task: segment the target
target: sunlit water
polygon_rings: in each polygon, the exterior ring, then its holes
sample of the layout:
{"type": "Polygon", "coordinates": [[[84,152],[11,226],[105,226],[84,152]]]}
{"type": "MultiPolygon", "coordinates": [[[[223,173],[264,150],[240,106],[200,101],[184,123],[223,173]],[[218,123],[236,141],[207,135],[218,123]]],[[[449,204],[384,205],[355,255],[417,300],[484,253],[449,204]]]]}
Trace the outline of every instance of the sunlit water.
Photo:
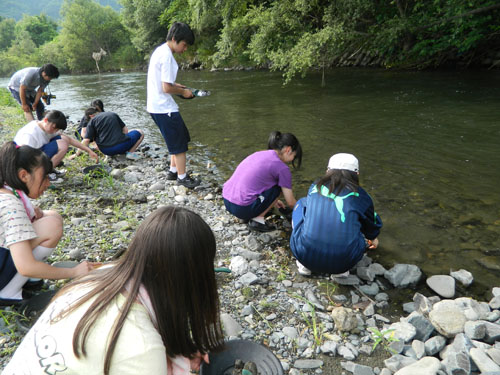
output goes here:
{"type": "MultiPolygon", "coordinates": [[[[361,183],[373,197],[377,211],[385,222],[378,250],[371,254],[388,268],[395,263],[413,263],[421,267],[427,275],[443,273],[464,268],[472,272],[482,286],[500,285],[500,151],[500,73],[491,71],[477,72],[390,72],[379,70],[342,69],[328,72],[324,89],[318,73],[283,87],[280,75],[263,71],[241,72],[179,72],[178,81],[193,87],[211,90],[212,96],[190,100],[177,99],[195,147],[204,147],[213,152],[215,163],[226,178],[245,156],[266,146],[268,134],[273,130],[293,133],[300,139],[304,152],[302,168],[293,172],[295,196],[304,196],[310,183],[324,173],[328,159],[334,152],[351,152],[360,159],[361,183]]],[[[57,95],[50,108],[61,109],[74,121],[79,120],[92,99],[102,98],[106,110],[117,112],[129,127],[145,129],[146,142],[163,145],[162,137],[146,111],[146,73],[116,73],[97,75],[62,76],[50,85],[53,93],[57,95]]],[[[0,79],[0,85],[5,86],[8,79],[0,79]]]]}

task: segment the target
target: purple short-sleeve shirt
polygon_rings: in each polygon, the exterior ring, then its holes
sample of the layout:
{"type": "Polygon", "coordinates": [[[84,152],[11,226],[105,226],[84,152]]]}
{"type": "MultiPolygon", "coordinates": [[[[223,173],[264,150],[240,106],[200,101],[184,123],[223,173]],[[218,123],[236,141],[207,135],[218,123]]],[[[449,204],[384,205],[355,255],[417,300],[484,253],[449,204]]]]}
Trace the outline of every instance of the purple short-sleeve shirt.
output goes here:
{"type": "Polygon", "coordinates": [[[261,193],[277,185],[285,188],[292,189],[292,182],[290,169],[278,156],[275,150],[265,150],[256,152],[250,155],[240,163],[229,180],[224,184],[223,191],[223,197],[232,203],[243,206],[247,206],[254,202],[261,193]]]}

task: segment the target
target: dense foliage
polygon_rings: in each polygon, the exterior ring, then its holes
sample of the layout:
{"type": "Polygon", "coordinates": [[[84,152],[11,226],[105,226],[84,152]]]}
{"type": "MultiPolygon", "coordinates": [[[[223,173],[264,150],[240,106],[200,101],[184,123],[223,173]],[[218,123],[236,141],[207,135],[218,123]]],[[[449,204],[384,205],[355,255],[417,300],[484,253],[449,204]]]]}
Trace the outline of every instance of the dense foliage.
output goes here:
{"type": "Polygon", "coordinates": [[[63,0],[57,37],[54,21],[45,16],[26,16],[16,23],[13,19],[0,19],[0,74],[8,74],[16,68],[51,61],[63,69],[74,71],[91,71],[96,69],[92,54],[102,49],[108,53],[99,64],[104,69],[132,68],[144,65],[153,48],[164,41],[169,26],[175,21],[188,22],[196,32],[196,45],[187,52],[186,57],[190,63],[218,67],[239,65],[265,67],[282,71],[286,81],[298,74],[304,75],[311,69],[340,65],[349,66],[379,66],[391,68],[423,68],[447,66],[471,66],[500,67],[500,3],[496,0],[431,0],[424,2],[417,0],[137,0],[119,0],[122,7],[120,14],[110,7],[103,7],[93,0],[63,0]]]}

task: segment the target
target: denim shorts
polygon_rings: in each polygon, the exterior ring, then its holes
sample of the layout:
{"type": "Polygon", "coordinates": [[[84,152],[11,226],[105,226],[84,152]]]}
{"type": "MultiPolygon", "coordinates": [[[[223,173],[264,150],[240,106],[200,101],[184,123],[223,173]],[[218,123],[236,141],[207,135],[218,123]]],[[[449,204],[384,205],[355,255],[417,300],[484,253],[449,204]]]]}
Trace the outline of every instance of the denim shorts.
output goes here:
{"type": "Polygon", "coordinates": [[[51,141],[40,148],[49,158],[50,159],[55,155],[57,154],[58,150],[57,140],[61,140],[61,136],[57,136],[52,138],[51,141]]]}
{"type": "Polygon", "coordinates": [[[259,195],[255,201],[249,205],[245,206],[238,205],[231,202],[224,198],[224,203],[228,211],[235,216],[241,219],[245,220],[249,220],[260,215],[279,197],[281,192],[281,188],[277,185],[276,185],[271,188],[259,194],[259,195]]]}
{"type": "Polygon", "coordinates": [[[137,130],[133,130],[126,134],[128,140],[110,147],[103,147],[99,146],[99,149],[103,154],[111,156],[119,154],[124,154],[130,150],[136,143],[141,137],[141,133],[137,130]]]}
{"type": "Polygon", "coordinates": [[[169,153],[174,155],[183,153],[188,150],[188,144],[190,140],[190,134],[179,112],[172,112],[169,114],[166,113],[162,114],[158,114],[152,113],[150,114],[156,124],[160,130],[163,137],[167,145],[169,153]]]}
{"type": "MultiPolygon", "coordinates": [[[[42,120],[44,116],[45,111],[45,107],[43,103],[42,99],[40,99],[37,106],[36,110],[37,118],[38,120],[42,120]]],[[[11,94],[16,101],[20,104],[21,104],[20,93],[17,91],[11,88],[9,88],[11,94]]],[[[33,103],[35,98],[30,96],[26,96],[27,103],[32,111],[32,105],[33,103]]]]}

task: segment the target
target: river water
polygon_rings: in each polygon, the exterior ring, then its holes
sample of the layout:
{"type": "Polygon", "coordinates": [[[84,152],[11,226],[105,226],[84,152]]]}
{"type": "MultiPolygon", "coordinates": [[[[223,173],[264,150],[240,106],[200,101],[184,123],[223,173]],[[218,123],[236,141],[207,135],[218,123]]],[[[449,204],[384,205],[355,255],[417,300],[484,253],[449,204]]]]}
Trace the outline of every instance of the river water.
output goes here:
{"type": "MultiPolygon", "coordinates": [[[[304,152],[302,168],[293,172],[294,191],[297,198],[304,196],[310,183],[325,172],[328,159],[334,152],[354,153],[360,161],[360,183],[373,197],[376,209],[384,221],[379,248],[370,255],[387,267],[397,263],[416,263],[427,275],[448,274],[450,270],[467,269],[473,273],[478,287],[500,286],[500,98],[500,72],[397,72],[363,69],[337,69],[326,73],[326,87],[321,88],[321,76],[317,72],[283,87],[280,74],[263,71],[231,72],[180,71],[177,80],[192,87],[211,90],[212,96],[190,100],[176,99],[191,134],[193,148],[208,148],[212,153],[214,161],[225,177],[229,177],[237,164],[250,153],[266,147],[268,134],[273,130],[294,133],[300,141],[304,152]]],[[[74,121],[79,120],[91,99],[102,98],[106,110],[117,112],[131,129],[140,128],[146,131],[146,142],[163,145],[160,133],[145,110],[146,96],[146,73],[113,73],[115,74],[62,76],[50,84],[52,92],[57,95],[50,108],[62,110],[74,121]]],[[[0,85],[5,86],[8,79],[0,79],[0,85]]]]}

